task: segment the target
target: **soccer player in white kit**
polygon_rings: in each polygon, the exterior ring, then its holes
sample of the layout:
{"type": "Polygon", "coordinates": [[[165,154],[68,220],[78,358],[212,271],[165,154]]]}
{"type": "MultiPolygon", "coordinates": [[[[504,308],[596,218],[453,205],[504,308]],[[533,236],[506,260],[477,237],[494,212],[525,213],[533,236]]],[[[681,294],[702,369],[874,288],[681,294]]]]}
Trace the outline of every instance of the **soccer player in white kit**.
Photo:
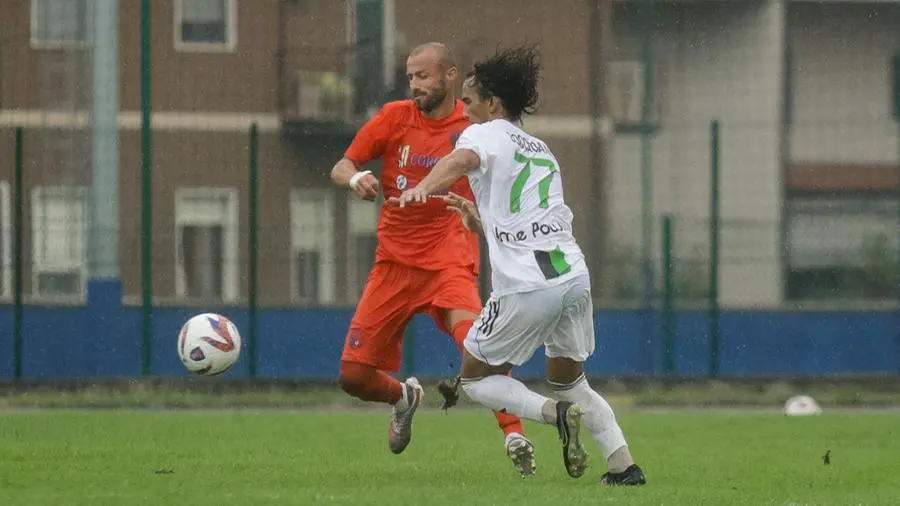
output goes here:
{"type": "MultiPolygon", "coordinates": [[[[611,407],[603,397],[590,388],[583,371],[583,363],[594,351],[595,343],[590,278],[582,252],[572,234],[572,213],[564,201],[559,162],[544,142],[518,128],[523,115],[535,112],[540,65],[534,47],[521,47],[500,52],[474,65],[464,84],[462,94],[466,115],[472,123],[458,138],[453,152],[442,159],[416,186],[404,192],[395,202],[400,207],[424,202],[442,192],[463,175],[467,175],[478,206],[452,193],[442,197],[462,218],[468,228],[481,231],[486,236],[492,270],[492,294],[465,339],[461,381],[465,393],[484,406],[555,426],[562,441],[564,463],[570,476],[577,478],[585,473],[588,455],[577,436],[583,422],[606,457],[608,470],[600,480],[608,485],[644,485],[644,472],[634,462],[611,407]],[[547,381],[560,401],[540,395],[506,374],[514,367],[524,364],[542,344],[547,354],[547,381]]],[[[533,453],[533,446],[527,445],[521,451],[533,453]]]]}

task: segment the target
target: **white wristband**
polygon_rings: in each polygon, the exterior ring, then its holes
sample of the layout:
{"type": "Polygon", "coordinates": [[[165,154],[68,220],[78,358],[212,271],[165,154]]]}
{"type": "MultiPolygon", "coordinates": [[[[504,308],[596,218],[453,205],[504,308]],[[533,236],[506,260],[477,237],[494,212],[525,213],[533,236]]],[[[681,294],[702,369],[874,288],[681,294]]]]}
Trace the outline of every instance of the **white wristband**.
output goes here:
{"type": "Polygon", "coordinates": [[[356,190],[356,185],[359,180],[363,177],[368,174],[372,174],[371,170],[366,170],[358,172],[351,177],[348,183],[351,189],[356,190]]]}

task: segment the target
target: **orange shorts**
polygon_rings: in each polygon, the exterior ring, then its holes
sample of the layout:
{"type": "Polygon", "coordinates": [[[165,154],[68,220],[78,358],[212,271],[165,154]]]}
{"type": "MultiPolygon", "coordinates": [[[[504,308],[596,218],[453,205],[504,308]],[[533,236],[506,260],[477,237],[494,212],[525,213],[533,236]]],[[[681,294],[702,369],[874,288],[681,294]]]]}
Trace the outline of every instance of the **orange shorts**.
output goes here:
{"type": "Polygon", "coordinates": [[[454,309],[467,310],[477,314],[482,309],[476,279],[470,268],[458,267],[435,271],[429,271],[390,262],[378,262],[372,268],[346,337],[341,360],[369,365],[385,371],[397,371],[401,363],[403,333],[410,319],[417,313],[429,313],[442,333],[451,334],[440,313],[442,309],[454,309]]]}

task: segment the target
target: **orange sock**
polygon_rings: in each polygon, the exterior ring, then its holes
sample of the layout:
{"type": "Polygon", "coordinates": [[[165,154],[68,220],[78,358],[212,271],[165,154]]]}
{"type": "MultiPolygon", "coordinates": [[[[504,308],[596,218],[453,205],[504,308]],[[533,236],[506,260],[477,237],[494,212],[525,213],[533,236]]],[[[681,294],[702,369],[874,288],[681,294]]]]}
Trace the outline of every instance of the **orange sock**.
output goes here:
{"type": "MultiPolygon", "coordinates": [[[[514,415],[495,411],[495,416],[499,426],[505,435],[516,433],[523,435],[525,434],[521,419],[514,415]]],[[[464,320],[457,323],[452,329],[451,334],[459,349],[463,351],[463,342],[470,328],[473,324],[475,320],[464,320]]]]}
{"type": "Polygon", "coordinates": [[[501,429],[505,435],[516,433],[524,436],[524,430],[521,419],[508,413],[504,413],[495,411],[495,416],[501,429]]]}
{"type": "Polygon", "coordinates": [[[393,405],[401,399],[403,394],[403,384],[391,376],[371,366],[353,362],[341,361],[339,383],[345,392],[364,401],[379,402],[393,405]]]}

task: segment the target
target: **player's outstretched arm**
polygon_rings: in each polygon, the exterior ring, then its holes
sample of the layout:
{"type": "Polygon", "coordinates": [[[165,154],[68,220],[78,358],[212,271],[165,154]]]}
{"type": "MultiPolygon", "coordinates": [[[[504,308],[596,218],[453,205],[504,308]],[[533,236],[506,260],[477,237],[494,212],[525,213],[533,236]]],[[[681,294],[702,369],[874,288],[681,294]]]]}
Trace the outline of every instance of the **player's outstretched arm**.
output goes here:
{"type": "Polygon", "coordinates": [[[335,164],[331,171],[331,179],[336,185],[353,189],[360,197],[369,200],[374,200],[377,196],[379,189],[379,184],[377,178],[369,171],[364,171],[360,172],[354,162],[348,158],[344,157],[335,164]]]}
{"type": "Polygon", "coordinates": [[[479,233],[482,231],[482,223],[474,202],[452,192],[449,192],[448,195],[442,196],[442,200],[446,203],[449,209],[460,215],[462,222],[467,229],[472,232],[479,233]]]}
{"type": "Polygon", "coordinates": [[[467,149],[457,149],[447,156],[441,159],[428,174],[417,186],[403,192],[399,199],[399,206],[403,207],[410,202],[424,203],[429,196],[447,189],[469,171],[480,165],[480,159],[476,153],[467,149]]]}

